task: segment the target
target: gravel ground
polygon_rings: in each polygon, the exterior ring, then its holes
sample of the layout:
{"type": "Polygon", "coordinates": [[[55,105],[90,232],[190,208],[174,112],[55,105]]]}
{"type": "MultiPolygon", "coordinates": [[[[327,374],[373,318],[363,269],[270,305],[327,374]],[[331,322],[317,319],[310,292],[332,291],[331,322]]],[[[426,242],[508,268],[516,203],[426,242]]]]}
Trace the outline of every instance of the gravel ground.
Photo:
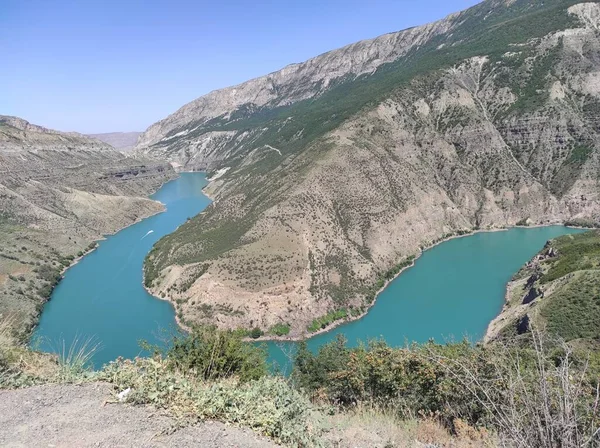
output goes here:
{"type": "Polygon", "coordinates": [[[175,430],[174,420],[162,415],[150,407],[105,403],[113,398],[110,385],[99,383],[82,385],[50,385],[10,391],[0,391],[0,447],[7,447],[150,447],[191,447],[214,448],[235,447],[268,448],[277,447],[274,443],[255,434],[251,431],[229,426],[216,422],[209,422],[175,430]]]}

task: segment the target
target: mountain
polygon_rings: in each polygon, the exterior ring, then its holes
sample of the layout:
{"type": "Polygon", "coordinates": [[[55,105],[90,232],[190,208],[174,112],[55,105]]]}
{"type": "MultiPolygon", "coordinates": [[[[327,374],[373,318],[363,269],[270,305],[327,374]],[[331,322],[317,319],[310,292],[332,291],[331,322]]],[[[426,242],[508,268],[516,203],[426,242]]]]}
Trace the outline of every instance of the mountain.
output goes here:
{"type": "Polygon", "coordinates": [[[172,300],[183,323],[212,322],[224,328],[253,327],[298,337],[334,321],[362,315],[374,301],[377,291],[424,247],[453,234],[525,223],[548,224],[575,220],[592,224],[600,222],[599,182],[600,42],[600,5],[596,2],[545,0],[489,0],[440,21],[348,46],[235,87],[215,91],[188,104],[142,133],[134,153],[167,160],[184,170],[206,170],[213,176],[206,190],[215,200],[212,206],[157,243],[145,264],[146,285],[153,293],[172,300]]]}
{"type": "Polygon", "coordinates": [[[123,151],[127,151],[132,150],[135,146],[138,139],[142,132],[114,132],[112,133],[87,134],[88,137],[94,138],[106,143],[110,145],[116,149],[123,151]]]}
{"type": "Polygon", "coordinates": [[[62,133],[31,124],[21,118],[0,115],[0,315],[11,316],[20,334],[36,323],[36,318],[63,268],[70,265],[74,258],[94,246],[93,241],[164,209],[160,203],[147,199],[148,195],[176,175],[169,164],[128,157],[103,142],[75,133],[62,133]]]}

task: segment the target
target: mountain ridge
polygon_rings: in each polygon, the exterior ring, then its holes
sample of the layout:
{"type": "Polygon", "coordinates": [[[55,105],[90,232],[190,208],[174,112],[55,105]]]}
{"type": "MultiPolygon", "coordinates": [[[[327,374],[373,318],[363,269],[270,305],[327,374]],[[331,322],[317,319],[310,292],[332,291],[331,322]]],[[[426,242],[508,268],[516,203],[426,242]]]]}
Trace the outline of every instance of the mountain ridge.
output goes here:
{"type": "MultiPolygon", "coordinates": [[[[598,222],[600,207],[597,182],[600,160],[596,125],[600,108],[598,2],[516,0],[484,2],[457,15],[451,32],[437,36],[397,60],[380,66],[374,73],[344,79],[317,96],[287,105],[258,107],[248,104],[207,121],[203,116],[192,116],[156,144],[136,151],[166,159],[187,170],[205,169],[213,176],[207,192],[216,200],[210,208],[158,242],[144,266],[150,292],[173,301],[182,320],[192,323],[213,323],[228,328],[257,326],[267,332],[282,325],[290,326],[290,336],[301,337],[324,316],[362,316],[389,274],[425,247],[451,234],[513,225],[526,219],[535,224],[559,223],[576,219],[598,222]]],[[[303,95],[305,84],[300,84],[295,95],[303,95]]]]}
{"type": "MultiPolygon", "coordinates": [[[[284,78],[292,72],[296,73],[317,65],[322,61],[332,57],[337,64],[343,55],[351,52],[360,46],[379,43],[387,43],[387,54],[384,54],[383,61],[373,61],[373,65],[368,65],[369,61],[362,61],[365,66],[361,66],[360,62],[356,62],[357,70],[350,68],[340,74],[335,72],[331,74],[331,69],[324,70],[313,84],[317,84],[320,81],[325,81],[326,85],[331,81],[351,73],[357,76],[361,74],[375,69],[382,64],[397,59],[398,55],[395,51],[394,40],[396,44],[405,34],[409,35],[422,30],[431,30],[434,34],[437,28],[442,28],[461,13],[453,13],[438,21],[405,29],[400,31],[387,33],[383,35],[353,43],[326,52],[302,62],[289,64],[268,74],[251,79],[233,86],[214,90],[188,103],[164,119],[149,127],[142,135],[136,146],[138,148],[145,148],[157,142],[157,136],[167,136],[169,131],[160,133],[155,131],[155,127],[159,128],[168,124],[170,120],[176,119],[178,115],[196,112],[203,106],[202,102],[210,98],[229,93],[234,97],[239,89],[251,88],[251,85],[271,82],[275,89],[275,78],[284,78]]],[[[416,43],[412,42],[408,44],[408,49],[416,43]]],[[[407,48],[398,48],[397,52],[401,52],[407,48]]],[[[238,106],[244,104],[239,102],[238,106]]],[[[269,101],[265,102],[259,105],[265,104],[269,101]]]]}

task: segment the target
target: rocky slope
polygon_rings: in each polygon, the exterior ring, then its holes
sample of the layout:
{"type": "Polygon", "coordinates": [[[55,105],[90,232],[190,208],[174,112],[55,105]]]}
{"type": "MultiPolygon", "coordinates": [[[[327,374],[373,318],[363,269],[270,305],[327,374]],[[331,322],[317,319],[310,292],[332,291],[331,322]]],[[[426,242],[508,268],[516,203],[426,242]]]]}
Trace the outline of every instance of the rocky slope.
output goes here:
{"type": "Polygon", "coordinates": [[[89,134],[86,136],[97,139],[110,145],[116,149],[123,151],[129,151],[134,148],[141,133],[142,132],[116,132],[112,133],[89,134]]]}
{"type": "Polygon", "coordinates": [[[507,287],[506,303],[502,312],[489,326],[485,338],[486,342],[504,338],[518,338],[529,333],[533,327],[572,343],[587,344],[600,342],[600,331],[598,325],[600,318],[600,231],[591,231],[581,234],[564,236],[548,242],[544,248],[517,273],[507,287]]]}
{"type": "Polygon", "coordinates": [[[63,267],[69,265],[78,252],[85,252],[93,241],[162,210],[162,205],[146,197],[176,174],[168,164],[139,160],[125,156],[106,144],[79,134],[58,132],[39,127],[15,117],[0,116],[0,315],[16,315],[15,321],[19,330],[25,330],[35,322],[35,318],[63,267]]]}
{"type": "Polygon", "coordinates": [[[206,169],[214,175],[207,190],[216,200],[213,206],[158,243],[146,262],[146,283],[152,292],[174,301],[183,321],[216,323],[224,327],[290,328],[291,336],[303,335],[315,317],[360,315],[373,302],[376,291],[408,257],[443,236],[472,229],[505,226],[526,220],[536,224],[567,221],[598,222],[600,215],[598,196],[600,83],[600,7],[596,2],[558,1],[490,0],[436,23],[352,45],[233,88],[217,91],[190,103],[140,136],[137,152],[166,158],[186,169],[206,169]]]}

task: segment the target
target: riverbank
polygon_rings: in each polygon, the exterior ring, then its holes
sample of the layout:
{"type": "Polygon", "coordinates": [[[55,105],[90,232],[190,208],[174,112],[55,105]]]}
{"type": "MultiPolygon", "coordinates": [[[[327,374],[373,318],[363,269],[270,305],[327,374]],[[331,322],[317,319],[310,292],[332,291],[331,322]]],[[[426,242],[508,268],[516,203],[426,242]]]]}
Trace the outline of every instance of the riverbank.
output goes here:
{"type": "MultiPolygon", "coordinates": [[[[458,230],[450,234],[442,236],[432,241],[415,253],[410,264],[404,266],[392,277],[385,280],[381,288],[376,291],[374,295],[374,300],[365,307],[360,314],[353,315],[348,313],[347,317],[333,322],[321,329],[312,333],[297,330],[292,334],[279,336],[272,334],[264,334],[257,338],[253,338],[248,336],[244,339],[249,342],[280,342],[284,343],[289,342],[296,342],[316,337],[330,332],[344,325],[361,320],[371,312],[374,306],[380,298],[380,294],[384,291],[402,274],[410,268],[414,267],[417,260],[426,252],[438,246],[443,243],[462,237],[471,236],[481,233],[500,232],[512,229],[530,229],[551,227],[557,225],[564,225],[558,222],[531,225],[490,227],[483,229],[470,229],[458,230]]],[[[146,288],[149,294],[161,300],[169,302],[175,311],[175,318],[178,325],[185,331],[190,331],[191,327],[185,324],[185,316],[178,315],[176,302],[168,297],[160,297],[153,294],[152,291],[146,288]]],[[[243,330],[249,331],[250,327],[243,330]]],[[[317,319],[320,316],[312,316],[317,319]]]]}
{"type": "Polygon", "coordinates": [[[189,334],[192,330],[192,327],[186,325],[178,315],[178,311],[176,307],[176,303],[167,297],[162,297],[155,294],[146,286],[145,281],[145,273],[143,269],[142,280],[141,284],[143,288],[152,298],[169,303],[169,304],[173,309],[175,322],[180,329],[189,334]]]}
{"type": "MultiPolygon", "coordinates": [[[[159,201],[154,200],[147,198],[160,205],[163,208],[147,215],[139,216],[132,222],[120,228],[116,229],[112,232],[106,233],[95,239],[91,240],[85,248],[81,250],[82,254],[77,256],[67,265],[62,267],[59,273],[60,278],[56,284],[52,285],[49,295],[43,298],[39,312],[33,318],[32,325],[22,337],[23,341],[30,341],[34,334],[39,324],[40,319],[46,305],[51,301],[53,292],[63,280],[68,271],[82,261],[87,256],[98,249],[100,241],[106,240],[109,237],[118,233],[151,217],[166,211],[166,206],[159,201]]],[[[162,183],[161,186],[150,195],[154,194],[165,184],[175,179],[170,180],[162,183]]]]}
{"type": "Polygon", "coordinates": [[[95,353],[92,362],[98,367],[119,357],[132,358],[144,354],[138,342],[143,339],[151,345],[161,345],[182,327],[183,322],[177,322],[172,305],[164,303],[148,293],[141,283],[143,275],[143,261],[156,242],[205,208],[210,201],[200,192],[207,182],[203,173],[180,173],[178,178],[165,184],[151,196],[153,203],[150,211],[155,212],[133,222],[113,234],[106,234],[95,254],[78,259],[76,265],[71,262],[72,271],[68,271],[53,294],[41,317],[34,336],[43,340],[39,347],[44,351],[57,352],[63,345],[67,347],[90,338],[101,343],[102,349],[95,353]]]}
{"type": "MultiPolygon", "coordinates": [[[[551,296],[553,289],[552,282],[541,287],[538,282],[542,272],[547,272],[549,268],[539,260],[552,263],[556,256],[558,249],[554,248],[554,255],[548,255],[548,247],[544,247],[541,251],[536,254],[523,266],[516,272],[506,286],[503,306],[501,311],[489,324],[483,339],[484,343],[488,343],[500,337],[509,324],[515,325],[527,316],[528,321],[533,317],[530,312],[535,309],[539,310],[537,298],[544,298],[544,303],[548,302],[548,292],[551,296]]],[[[565,227],[586,233],[599,229],[570,225],[565,227]]],[[[559,285],[562,281],[562,277],[555,280],[559,285]]]]}
{"type": "MultiPolygon", "coordinates": [[[[426,252],[443,243],[459,238],[471,236],[481,233],[500,232],[512,229],[528,229],[543,228],[555,226],[562,226],[573,229],[581,229],[583,228],[572,226],[565,226],[563,223],[557,222],[541,224],[513,226],[491,227],[484,229],[480,229],[460,230],[451,235],[439,238],[423,248],[415,254],[411,264],[401,269],[393,278],[386,280],[383,286],[377,291],[374,301],[368,305],[364,312],[359,315],[353,316],[349,315],[347,318],[336,321],[314,333],[307,333],[300,335],[288,335],[284,336],[266,335],[256,339],[247,338],[248,341],[279,342],[296,342],[315,337],[332,331],[341,326],[363,319],[371,310],[379,298],[380,294],[388,288],[391,283],[407,270],[413,267],[418,259],[426,252]]],[[[501,310],[494,318],[494,320],[498,318],[503,310],[501,310]]]]}
{"type": "MultiPolygon", "coordinates": [[[[389,285],[399,277],[403,273],[414,266],[418,259],[426,252],[441,244],[454,239],[471,236],[480,233],[484,233],[506,231],[512,227],[500,227],[497,228],[460,230],[449,236],[439,238],[427,246],[421,248],[418,252],[407,257],[413,256],[412,262],[398,271],[392,278],[385,280],[384,284],[375,294],[375,298],[366,308],[361,314],[354,316],[349,315],[347,318],[336,321],[324,328],[312,333],[308,333],[297,336],[285,336],[265,335],[255,339],[249,337],[245,338],[246,341],[259,342],[298,342],[330,332],[341,326],[364,318],[375,305],[381,293],[387,289],[389,285]]],[[[542,225],[538,227],[546,227],[542,225]]]]}

